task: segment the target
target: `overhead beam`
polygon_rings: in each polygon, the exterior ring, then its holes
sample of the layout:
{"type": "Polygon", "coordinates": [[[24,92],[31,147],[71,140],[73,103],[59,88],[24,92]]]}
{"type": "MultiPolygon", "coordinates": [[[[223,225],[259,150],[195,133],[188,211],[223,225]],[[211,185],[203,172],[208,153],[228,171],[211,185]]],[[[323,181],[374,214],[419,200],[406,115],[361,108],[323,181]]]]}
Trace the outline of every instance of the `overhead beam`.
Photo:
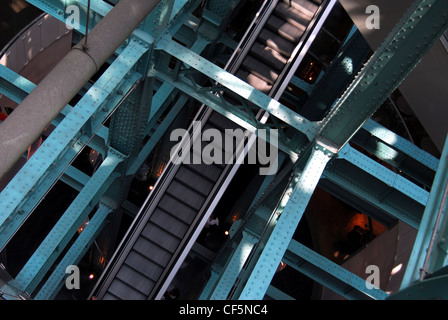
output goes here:
{"type": "Polygon", "coordinates": [[[210,79],[237,94],[262,109],[266,111],[271,115],[281,120],[310,137],[314,137],[317,129],[316,125],[265,94],[257,90],[234,75],[219,67],[185,47],[174,41],[167,36],[165,36],[156,43],[155,49],[161,50],[165,52],[193,68],[210,78],[210,79]]]}

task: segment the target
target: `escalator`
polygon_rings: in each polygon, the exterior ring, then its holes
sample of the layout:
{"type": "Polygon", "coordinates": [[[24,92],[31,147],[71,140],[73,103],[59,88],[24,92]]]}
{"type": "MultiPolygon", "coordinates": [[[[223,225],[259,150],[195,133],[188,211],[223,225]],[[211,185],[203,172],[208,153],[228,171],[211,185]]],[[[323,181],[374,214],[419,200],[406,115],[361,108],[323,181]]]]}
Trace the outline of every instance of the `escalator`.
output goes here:
{"type": "MultiPolygon", "coordinates": [[[[238,129],[238,125],[204,105],[196,115],[195,122],[189,127],[188,136],[199,140],[188,139],[189,148],[180,148],[176,154],[183,160],[177,165],[174,160],[169,163],[140,210],[93,291],[91,295],[98,299],[120,299],[124,300],[161,299],[171,281],[189,252],[239,167],[235,163],[237,144],[233,145],[233,154],[221,148],[221,157],[226,164],[193,163],[194,156],[201,158],[203,148],[210,143],[199,142],[200,148],[194,147],[196,141],[200,141],[203,131],[209,129],[219,130],[225,140],[225,129],[238,129]]],[[[304,37],[310,38],[311,29],[322,16],[323,8],[335,1],[302,0],[265,2],[250,30],[242,40],[236,52],[227,65],[226,69],[261,91],[273,97],[279,94],[278,85],[292,72],[291,68],[295,58],[299,53],[298,47],[304,47],[304,37]]],[[[232,95],[228,94],[225,99],[233,100],[232,95]]],[[[225,142],[221,141],[218,146],[225,147],[225,142]]],[[[215,145],[215,153],[219,149],[215,145]]]]}

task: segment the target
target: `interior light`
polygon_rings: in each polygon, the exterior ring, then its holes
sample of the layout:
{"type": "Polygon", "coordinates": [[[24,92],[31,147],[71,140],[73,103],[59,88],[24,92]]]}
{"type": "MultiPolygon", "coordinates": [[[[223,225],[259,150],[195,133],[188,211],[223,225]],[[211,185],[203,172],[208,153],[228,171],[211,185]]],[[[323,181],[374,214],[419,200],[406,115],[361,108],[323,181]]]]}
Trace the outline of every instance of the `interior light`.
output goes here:
{"type": "Polygon", "coordinates": [[[400,271],[402,267],[402,263],[400,263],[400,264],[396,266],[392,269],[391,274],[392,276],[396,274],[400,271]]]}

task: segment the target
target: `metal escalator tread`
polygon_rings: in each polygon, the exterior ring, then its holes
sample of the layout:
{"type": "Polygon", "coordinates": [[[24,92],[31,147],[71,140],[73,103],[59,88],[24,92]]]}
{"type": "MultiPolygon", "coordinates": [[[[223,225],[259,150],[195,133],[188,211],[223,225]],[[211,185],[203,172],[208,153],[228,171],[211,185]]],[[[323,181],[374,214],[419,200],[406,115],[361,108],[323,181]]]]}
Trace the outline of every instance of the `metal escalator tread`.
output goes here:
{"type": "Polygon", "coordinates": [[[259,78],[272,85],[277,79],[278,77],[278,73],[274,72],[271,68],[262,62],[249,55],[243,60],[242,67],[252,74],[256,75],[259,78]]]}
{"type": "Polygon", "coordinates": [[[305,30],[311,20],[311,17],[303,12],[298,10],[291,6],[283,2],[279,2],[274,10],[275,14],[298,28],[305,30]]]}
{"type": "Polygon", "coordinates": [[[121,280],[115,277],[113,281],[108,289],[109,297],[111,298],[110,294],[111,295],[117,299],[126,300],[141,300],[146,299],[146,296],[140,292],[136,290],[121,280]]]}
{"type": "Polygon", "coordinates": [[[156,282],[143,275],[132,268],[126,265],[122,265],[117,275],[117,278],[125,282],[130,286],[141,293],[147,295],[151,291],[156,282]]]}
{"type": "Polygon", "coordinates": [[[309,0],[283,0],[283,2],[284,2],[296,9],[303,12],[309,16],[312,17],[315,13],[317,10],[319,6],[315,3],[309,0]]]}
{"type": "Polygon", "coordinates": [[[173,180],[165,192],[176,198],[182,202],[190,206],[194,209],[198,211],[202,205],[205,199],[205,197],[191,189],[188,188],[180,182],[176,180],[173,180]]]}
{"type": "Polygon", "coordinates": [[[252,86],[256,89],[266,94],[271,90],[272,86],[265,81],[246,71],[242,69],[239,69],[236,74],[237,77],[246,82],[252,86]]]}
{"type": "Polygon", "coordinates": [[[117,276],[120,280],[127,281],[128,275],[132,276],[139,275],[142,279],[145,278],[151,280],[155,282],[159,277],[163,271],[163,267],[158,264],[149,257],[143,255],[139,253],[134,250],[132,250],[126,258],[124,265],[121,266],[117,276]],[[127,266],[131,268],[130,270],[136,274],[126,274],[124,271],[123,266],[127,266]],[[119,276],[121,272],[121,277],[119,276]]]}
{"type": "Polygon", "coordinates": [[[272,14],[266,23],[266,26],[279,35],[289,41],[293,43],[298,43],[303,34],[305,30],[302,28],[298,28],[292,24],[272,14]]]}
{"type": "Polygon", "coordinates": [[[283,55],[287,58],[289,58],[295,47],[295,44],[281,37],[272,31],[266,28],[263,28],[258,37],[259,41],[265,44],[283,55]]]}
{"type": "Polygon", "coordinates": [[[160,266],[166,266],[169,261],[171,257],[171,253],[161,247],[155,243],[143,237],[139,237],[139,239],[134,243],[133,250],[145,256],[151,256],[152,260],[157,261],[160,266]]]}
{"type": "Polygon", "coordinates": [[[252,47],[250,53],[253,56],[271,66],[278,72],[279,74],[287,62],[286,58],[278,52],[273,49],[258,42],[255,42],[252,47]]]}
{"type": "Polygon", "coordinates": [[[176,218],[172,215],[164,211],[157,207],[151,216],[150,221],[159,227],[172,234],[178,237],[183,237],[188,229],[188,225],[182,221],[176,218]]]}
{"type": "Polygon", "coordinates": [[[217,182],[218,179],[222,171],[222,168],[214,164],[206,164],[203,162],[199,163],[201,164],[186,164],[185,166],[199,175],[205,178],[211,182],[213,183],[217,182]]]}
{"type": "MultiPolygon", "coordinates": [[[[167,181],[168,185],[151,210],[149,218],[142,227],[141,231],[132,241],[129,245],[127,253],[105,293],[103,299],[130,299],[134,300],[147,299],[154,290],[162,275],[173,259],[177,259],[176,255],[191,225],[195,219],[223,173],[225,165],[182,164],[175,173],[171,180],[167,181]]],[[[305,27],[318,9],[318,5],[310,0],[284,0],[278,3],[274,12],[258,36],[258,38],[235,75],[258,90],[268,94],[298,42],[303,34],[305,27]]],[[[240,128],[236,123],[216,112],[212,112],[211,116],[203,125],[202,131],[212,128],[226,134],[225,129],[231,129],[240,128]]],[[[201,140],[201,152],[208,143],[201,140]]],[[[225,155],[223,148],[214,150],[225,155]]],[[[225,140],[220,144],[224,146],[225,140]]],[[[225,139],[230,135],[224,135],[225,139]]]]}
{"type": "Polygon", "coordinates": [[[157,244],[162,248],[163,248],[171,253],[175,251],[177,247],[180,242],[180,239],[176,237],[157,226],[150,223],[146,225],[141,234],[146,238],[157,244]],[[160,240],[163,239],[163,241],[160,240]]]}
{"type": "Polygon", "coordinates": [[[170,213],[185,222],[189,224],[193,221],[196,216],[197,211],[187,204],[176,198],[168,194],[164,194],[158,205],[162,209],[170,213]]]}
{"type": "Polygon", "coordinates": [[[106,292],[103,297],[102,300],[119,300],[119,298],[109,292],[106,292]]]}
{"type": "Polygon", "coordinates": [[[182,165],[179,169],[176,175],[176,180],[180,180],[185,184],[189,185],[195,189],[195,190],[205,196],[207,196],[213,187],[213,183],[204,178],[200,175],[195,172],[187,166],[182,165]]]}

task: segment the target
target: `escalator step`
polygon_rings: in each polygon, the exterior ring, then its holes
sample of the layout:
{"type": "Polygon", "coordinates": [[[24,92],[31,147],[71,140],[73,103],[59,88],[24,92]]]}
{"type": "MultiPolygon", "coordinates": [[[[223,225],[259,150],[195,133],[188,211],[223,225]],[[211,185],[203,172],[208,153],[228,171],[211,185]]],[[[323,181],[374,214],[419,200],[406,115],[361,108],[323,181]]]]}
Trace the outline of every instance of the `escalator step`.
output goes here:
{"type": "Polygon", "coordinates": [[[243,62],[242,65],[246,70],[252,74],[256,75],[259,78],[272,85],[277,79],[279,75],[275,72],[265,64],[251,56],[247,56],[243,62]]]}
{"type": "Polygon", "coordinates": [[[300,40],[304,32],[304,29],[298,28],[286,21],[272,14],[266,23],[266,26],[279,35],[292,43],[297,44],[300,40]]]}
{"type": "Polygon", "coordinates": [[[283,2],[279,2],[276,7],[274,11],[274,13],[296,27],[300,29],[305,30],[312,18],[301,11],[300,11],[294,8],[283,2]]]}
{"type": "Polygon", "coordinates": [[[172,256],[171,253],[154,243],[143,237],[139,237],[139,238],[134,245],[132,249],[145,256],[150,257],[153,261],[157,262],[161,266],[166,266],[172,256]]]}
{"type": "Polygon", "coordinates": [[[271,66],[278,72],[279,74],[287,62],[287,59],[278,52],[273,49],[258,42],[255,42],[251,49],[250,54],[258,59],[263,61],[271,66]]]}
{"type": "Polygon", "coordinates": [[[205,196],[209,194],[213,187],[213,183],[204,178],[200,175],[188,168],[187,166],[183,165],[178,171],[176,175],[176,179],[180,180],[191,188],[205,196]]]}
{"type": "Polygon", "coordinates": [[[283,0],[283,2],[291,6],[297,10],[304,12],[306,14],[311,17],[315,14],[319,6],[315,3],[309,0],[283,0]]]}
{"type": "Polygon", "coordinates": [[[169,212],[174,216],[179,219],[189,224],[193,221],[196,216],[197,212],[192,208],[174,197],[165,193],[158,205],[162,209],[167,212],[169,212]]]}
{"type": "Polygon", "coordinates": [[[190,189],[186,186],[178,181],[172,180],[170,184],[166,191],[166,192],[179,200],[184,203],[187,204],[196,210],[199,210],[203,203],[205,199],[205,197],[192,189],[190,189]]]}
{"type": "Polygon", "coordinates": [[[173,253],[177,247],[180,242],[180,240],[162,229],[150,223],[146,225],[141,234],[146,238],[150,240],[171,253],[173,253]]]}
{"type": "Polygon", "coordinates": [[[111,284],[108,290],[110,293],[118,299],[125,300],[142,300],[146,299],[146,296],[131,287],[122,281],[116,278],[115,278],[113,282],[111,284]]]}
{"type": "Polygon", "coordinates": [[[214,165],[210,165],[203,163],[199,164],[186,164],[185,166],[194,171],[198,174],[202,176],[207,178],[210,181],[214,183],[217,181],[222,171],[218,166],[214,165]]]}
{"type": "Polygon", "coordinates": [[[151,291],[155,284],[154,281],[144,276],[138,272],[131,268],[126,265],[123,265],[117,275],[117,278],[125,282],[130,286],[137,290],[141,293],[147,295],[151,291]]]}
{"type": "Polygon", "coordinates": [[[266,94],[271,90],[272,86],[265,81],[246,71],[242,69],[241,69],[237,71],[236,76],[247,83],[252,86],[256,89],[266,94]]]}
{"type": "Polygon", "coordinates": [[[289,58],[293,51],[296,45],[287,40],[281,37],[272,31],[266,28],[264,28],[260,33],[258,38],[261,43],[265,44],[283,55],[287,58],[289,58]]]}
{"type": "Polygon", "coordinates": [[[109,292],[106,292],[102,299],[103,300],[119,300],[118,297],[117,297],[109,292]]]}
{"type": "MultiPolygon", "coordinates": [[[[142,278],[145,277],[151,280],[156,281],[160,276],[163,271],[163,268],[148,258],[140,254],[133,250],[129,254],[126,258],[125,264],[141,274],[142,278]]],[[[125,277],[121,279],[125,282],[125,277]]]]}
{"type": "Polygon", "coordinates": [[[178,237],[183,237],[188,229],[188,225],[179,220],[175,218],[169,214],[158,208],[157,207],[151,216],[150,221],[166,231],[178,237]]]}

